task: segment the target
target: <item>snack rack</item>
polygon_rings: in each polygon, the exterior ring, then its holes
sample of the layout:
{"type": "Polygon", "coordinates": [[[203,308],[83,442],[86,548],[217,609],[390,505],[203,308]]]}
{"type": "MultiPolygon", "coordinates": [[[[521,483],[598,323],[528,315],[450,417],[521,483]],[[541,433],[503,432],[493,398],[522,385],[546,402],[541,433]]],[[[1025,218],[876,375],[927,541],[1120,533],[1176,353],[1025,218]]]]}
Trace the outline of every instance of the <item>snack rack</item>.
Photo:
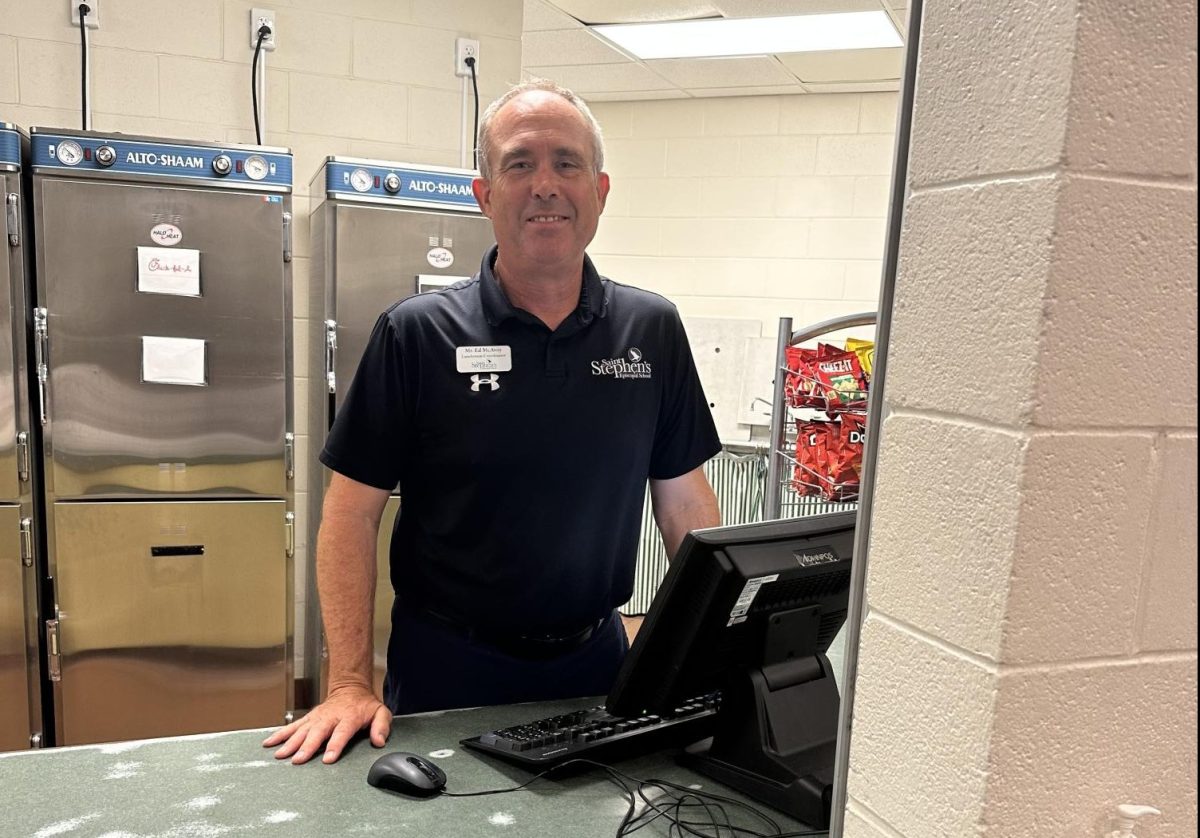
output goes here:
{"type": "MultiPolygon", "coordinates": [[[[798,464],[796,454],[796,432],[792,414],[795,409],[789,406],[785,394],[786,380],[789,373],[787,358],[787,349],[831,332],[862,326],[876,325],[877,312],[863,312],[838,317],[815,324],[807,328],[793,332],[791,318],[781,318],[779,324],[770,431],[770,455],[768,460],[764,501],[764,519],[768,520],[782,518],[784,498],[788,497],[790,507],[801,507],[799,514],[819,514],[823,512],[849,508],[856,500],[842,500],[841,486],[830,485],[832,499],[798,495],[792,488],[792,478],[798,464]]],[[[865,416],[865,410],[857,411],[852,409],[847,412],[859,412],[865,416]]]]}

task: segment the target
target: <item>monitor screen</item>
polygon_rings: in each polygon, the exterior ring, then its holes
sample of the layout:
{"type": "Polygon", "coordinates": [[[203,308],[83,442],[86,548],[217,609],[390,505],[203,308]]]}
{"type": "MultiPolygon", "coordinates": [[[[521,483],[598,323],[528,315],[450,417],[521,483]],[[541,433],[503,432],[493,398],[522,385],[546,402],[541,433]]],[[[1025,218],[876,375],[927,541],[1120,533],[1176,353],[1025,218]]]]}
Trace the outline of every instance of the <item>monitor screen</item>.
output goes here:
{"type": "Polygon", "coordinates": [[[622,716],[661,712],[699,695],[720,691],[721,702],[714,739],[691,750],[695,767],[816,827],[827,828],[839,699],[834,675],[825,654],[846,619],[856,512],[847,512],[701,530],[686,535],[606,700],[609,711],[622,716]]]}

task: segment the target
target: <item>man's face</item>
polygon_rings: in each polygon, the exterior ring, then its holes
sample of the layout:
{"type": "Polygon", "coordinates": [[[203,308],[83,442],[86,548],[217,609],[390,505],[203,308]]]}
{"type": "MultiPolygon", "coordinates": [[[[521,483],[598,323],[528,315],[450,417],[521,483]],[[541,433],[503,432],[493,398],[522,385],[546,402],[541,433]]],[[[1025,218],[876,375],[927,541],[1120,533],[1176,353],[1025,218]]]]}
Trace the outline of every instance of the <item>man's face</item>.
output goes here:
{"type": "Polygon", "coordinates": [[[568,102],[555,94],[537,90],[524,93],[505,103],[492,122],[491,178],[474,180],[474,192],[481,209],[492,222],[504,266],[521,270],[577,269],[585,249],[594,236],[609,189],[608,175],[595,172],[591,134],[582,115],[568,102]]]}

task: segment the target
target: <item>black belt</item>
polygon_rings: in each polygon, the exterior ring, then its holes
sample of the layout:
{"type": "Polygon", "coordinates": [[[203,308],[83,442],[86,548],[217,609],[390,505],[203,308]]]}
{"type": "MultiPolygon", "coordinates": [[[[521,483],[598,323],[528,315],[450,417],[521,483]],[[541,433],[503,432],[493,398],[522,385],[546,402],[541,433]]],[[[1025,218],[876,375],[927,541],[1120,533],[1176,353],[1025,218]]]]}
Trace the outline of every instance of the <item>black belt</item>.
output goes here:
{"type": "Polygon", "coordinates": [[[430,609],[422,608],[416,614],[470,641],[490,646],[513,657],[537,660],[551,659],[563,655],[580,647],[590,640],[607,621],[608,617],[601,618],[579,630],[562,635],[540,634],[523,635],[499,632],[465,624],[430,609]]]}

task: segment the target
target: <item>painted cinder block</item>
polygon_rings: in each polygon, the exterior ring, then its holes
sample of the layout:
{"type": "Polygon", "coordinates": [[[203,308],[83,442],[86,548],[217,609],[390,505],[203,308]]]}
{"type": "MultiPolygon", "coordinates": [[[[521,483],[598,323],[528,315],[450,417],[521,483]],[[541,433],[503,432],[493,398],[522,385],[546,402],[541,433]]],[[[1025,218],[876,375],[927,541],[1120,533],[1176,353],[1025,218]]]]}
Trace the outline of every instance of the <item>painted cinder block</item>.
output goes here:
{"type": "Polygon", "coordinates": [[[935,644],[872,613],[864,623],[857,681],[848,791],[850,797],[908,838],[961,838],[974,835],[988,790],[987,757],[996,691],[996,675],[961,655],[935,644]]]}
{"type": "Polygon", "coordinates": [[[1068,176],[1057,209],[1054,256],[1046,291],[1046,308],[1036,395],[1036,422],[1046,426],[1137,426],[1196,427],[1197,412],[1197,357],[1196,190],[1068,176]],[[1097,409],[1103,403],[1111,403],[1116,393],[1137,404],[1135,409],[1097,409]]]}
{"type": "Polygon", "coordinates": [[[837,94],[811,94],[785,97],[780,98],[780,134],[853,134],[858,132],[860,101],[859,95],[837,94]]]}
{"type": "MultiPolygon", "coordinates": [[[[454,74],[453,67],[456,33],[448,30],[439,30],[409,25],[363,20],[356,20],[353,31],[353,75],[358,78],[459,91],[461,87],[461,79],[454,74]]],[[[482,61],[483,52],[481,44],[480,57],[482,61]]]]}
{"type": "Polygon", "coordinates": [[[887,134],[864,134],[860,135],[839,135],[823,136],[819,138],[815,172],[819,175],[887,175],[891,172],[895,141],[894,136],[887,134]]]}
{"type": "MultiPolygon", "coordinates": [[[[676,217],[690,217],[696,215],[701,199],[702,182],[692,178],[621,178],[614,182],[614,189],[609,195],[610,202],[616,197],[613,193],[623,194],[628,202],[628,213],[643,218],[676,217]]],[[[611,208],[605,208],[606,215],[611,208]]]]}
{"type": "Polygon", "coordinates": [[[1060,183],[1053,175],[1035,178],[914,194],[909,200],[901,239],[888,372],[888,399],[897,406],[918,407],[985,419],[1007,425],[1024,426],[1030,414],[1037,366],[1044,294],[1052,250],[1052,232],[1060,183]]]}
{"type": "Polygon", "coordinates": [[[861,95],[861,104],[858,131],[862,133],[879,133],[894,134],[896,129],[898,111],[899,97],[897,93],[867,93],[861,95]]]}
{"type": "Polygon", "coordinates": [[[846,218],[854,215],[855,179],[844,177],[789,177],[776,179],[774,183],[776,193],[775,212],[782,217],[827,217],[846,218]]]}
{"type": "Polygon", "coordinates": [[[1114,434],[1050,433],[1038,431],[1029,441],[1024,461],[1004,625],[1002,660],[1005,664],[1075,660],[1133,653],[1138,595],[1152,498],[1153,438],[1149,433],[1114,434]]]}
{"type": "Polygon", "coordinates": [[[7,36],[0,36],[0,103],[15,103],[19,101],[17,44],[17,39],[7,36]]]}
{"type": "MultiPolygon", "coordinates": [[[[277,33],[277,49],[266,53],[265,61],[270,67],[319,74],[345,76],[351,73],[354,19],[344,14],[325,14],[315,9],[284,8],[274,8],[277,33]]],[[[252,1],[227,5],[224,18],[224,60],[249,65],[253,61],[254,50],[249,40],[249,32],[251,8],[272,8],[271,4],[252,1]]]]}
{"type": "Polygon", "coordinates": [[[698,100],[660,101],[640,102],[632,105],[631,120],[632,136],[639,138],[691,137],[698,137],[703,133],[704,123],[704,104],[698,100]]]}
{"type": "MultiPolygon", "coordinates": [[[[164,13],[163,4],[157,0],[121,0],[115,3],[105,4],[102,11],[100,28],[92,31],[88,39],[93,46],[132,47],[166,55],[219,59],[223,56],[222,8],[218,2],[173,3],[169,13],[164,13]]],[[[78,29],[70,25],[65,4],[20,2],[20,11],[15,12],[15,17],[24,17],[35,6],[49,6],[60,27],[58,36],[78,44],[78,29]]],[[[0,20],[6,21],[10,18],[0,9],[0,20]]],[[[244,33],[248,35],[248,16],[244,33]]]]}
{"type": "Polygon", "coordinates": [[[909,179],[913,187],[1007,173],[1036,171],[1057,165],[1061,158],[1070,100],[1077,3],[1034,4],[998,14],[995,5],[984,3],[950,3],[925,6],[922,33],[923,62],[913,117],[909,179]]]}
{"type": "Polygon", "coordinates": [[[420,147],[443,148],[454,148],[463,142],[459,117],[461,110],[461,98],[457,92],[410,86],[408,97],[409,116],[408,121],[408,143],[420,147]]]}
{"type": "Polygon", "coordinates": [[[1023,461],[1028,442],[1024,435],[926,416],[892,413],[884,422],[878,459],[870,551],[869,599],[872,608],[917,626],[955,646],[990,660],[999,660],[1014,545],[1017,535],[1023,461]]]}
{"type": "Polygon", "coordinates": [[[406,140],[408,135],[408,88],[401,85],[292,73],[290,79],[290,129],[296,133],[323,134],[335,126],[342,135],[389,141],[406,140]],[[378,102],[388,102],[390,106],[385,109],[377,107],[378,102]]]}
{"type": "Polygon", "coordinates": [[[741,175],[784,176],[811,176],[815,172],[818,137],[814,136],[781,136],[777,137],[745,137],[741,139],[736,161],[713,160],[715,169],[741,175]]]}
{"type": "Polygon", "coordinates": [[[607,140],[605,144],[605,169],[615,177],[663,177],[666,173],[666,140],[661,139],[645,140],[616,138],[607,140]]]}
{"type": "Polygon", "coordinates": [[[1079,17],[1064,158],[1068,169],[1187,178],[1194,184],[1197,140],[1197,67],[1196,44],[1197,11],[1195,3],[1155,3],[1151,12],[1142,4],[1088,2],[1079,4],[1079,17]]]}
{"type": "Polygon", "coordinates": [[[811,236],[808,254],[816,258],[845,259],[882,259],[886,226],[882,219],[815,218],[811,222],[811,236]]]}
{"type": "Polygon", "coordinates": [[[665,169],[668,175],[674,177],[710,177],[714,171],[721,171],[727,163],[738,159],[739,149],[739,139],[726,137],[706,138],[670,138],[665,140],[666,146],[665,169]]]}
{"type": "Polygon", "coordinates": [[[780,213],[777,208],[776,181],[771,178],[741,177],[727,178],[709,177],[701,179],[701,198],[698,208],[693,204],[693,213],[708,217],[738,217],[761,218],[777,216],[794,217],[791,213],[780,213]]]}
{"type": "Polygon", "coordinates": [[[1164,814],[1149,821],[1137,833],[1156,838],[1189,838],[1196,835],[1197,664],[1194,653],[1187,658],[1133,660],[1014,671],[1001,676],[991,733],[987,801],[978,832],[999,838],[1028,838],[1031,834],[1088,838],[1105,834],[1114,827],[1110,820],[1117,803],[1134,802],[1158,806],[1164,814]]]}
{"type": "Polygon", "coordinates": [[[1197,440],[1194,432],[1190,435],[1173,435],[1155,440],[1160,467],[1155,486],[1140,604],[1141,617],[1138,650],[1196,650],[1197,644],[1197,440]]]}
{"type": "Polygon", "coordinates": [[[710,98],[703,100],[704,135],[711,136],[777,135],[780,127],[780,103],[775,96],[746,96],[742,97],[710,98]]]}

